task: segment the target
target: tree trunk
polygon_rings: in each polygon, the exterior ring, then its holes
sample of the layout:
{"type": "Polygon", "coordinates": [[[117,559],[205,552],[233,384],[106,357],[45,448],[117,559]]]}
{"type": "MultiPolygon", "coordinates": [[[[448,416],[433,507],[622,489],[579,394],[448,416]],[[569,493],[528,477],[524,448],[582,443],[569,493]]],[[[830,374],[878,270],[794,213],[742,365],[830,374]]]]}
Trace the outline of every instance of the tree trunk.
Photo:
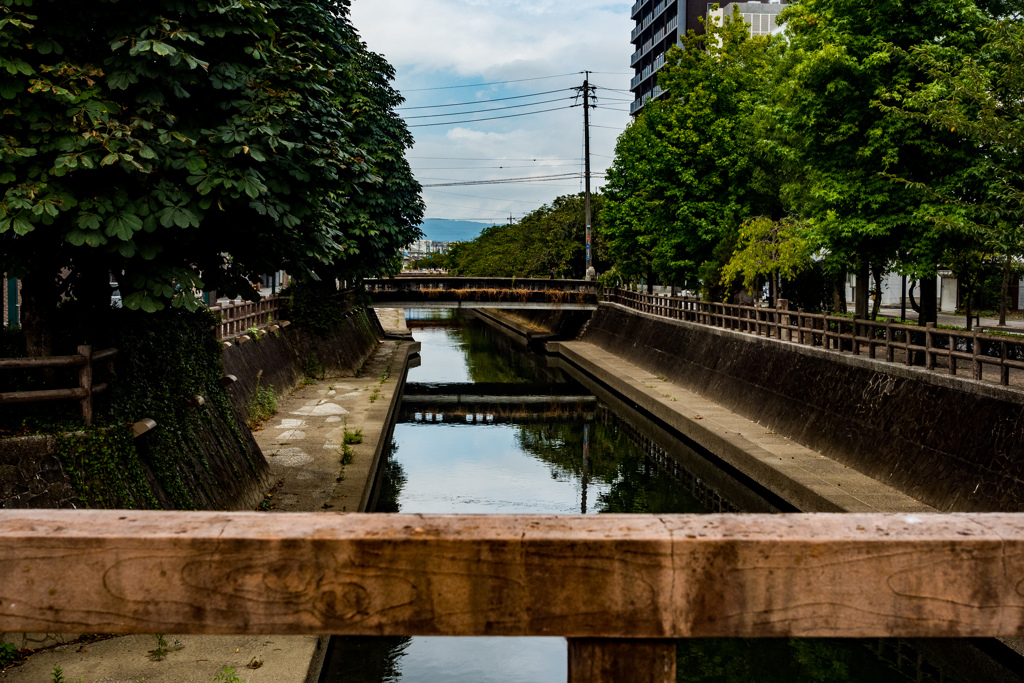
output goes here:
{"type": "Polygon", "coordinates": [[[869,284],[869,266],[866,260],[858,266],[856,278],[855,303],[855,317],[859,319],[866,319],[868,316],[868,301],[870,289],[869,284]]]}
{"type": "Polygon", "coordinates": [[[965,267],[963,274],[963,282],[966,290],[966,294],[964,302],[966,318],[966,329],[971,332],[972,328],[972,319],[973,289],[971,281],[971,275],[968,269],[965,267]]]}
{"type": "Polygon", "coordinates": [[[872,268],[874,283],[874,294],[872,307],[870,316],[872,320],[877,320],[880,309],[882,298],[882,286],[881,279],[884,268],[880,265],[876,265],[872,268]]]}
{"type": "Polygon", "coordinates": [[[1004,258],[1004,263],[999,314],[999,321],[998,323],[1001,327],[1006,325],[1006,314],[1008,305],[1010,277],[1011,273],[1011,258],[1008,253],[1004,258]]]}
{"type": "Polygon", "coordinates": [[[22,279],[22,292],[21,325],[25,340],[27,356],[38,357],[52,356],[54,347],[53,331],[55,327],[55,315],[59,298],[58,289],[56,285],[56,273],[45,271],[41,269],[35,269],[22,279]]]}
{"type": "Polygon", "coordinates": [[[847,313],[847,308],[845,285],[846,273],[844,271],[833,283],[833,308],[838,313],[847,313]]]}
{"type": "Polygon", "coordinates": [[[653,268],[653,264],[649,264],[647,271],[647,293],[651,296],[653,293],[653,283],[654,277],[653,268]]]}
{"type": "Polygon", "coordinates": [[[775,272],[769,274],[769,300],[768,304],[770,308],[775,308],[778,297],[777,286],[777,280],[775,272]]]}
{"type": "Polygon", "coordinates": [[[937,300],[938,292],[936,278],[932,276],[930,277],[923,277],[920,281],[920,303],[914,308],[919,314],[918,324],[923,327],[929,322],[937,322],[937,317],[938,311],[937,300]]]}

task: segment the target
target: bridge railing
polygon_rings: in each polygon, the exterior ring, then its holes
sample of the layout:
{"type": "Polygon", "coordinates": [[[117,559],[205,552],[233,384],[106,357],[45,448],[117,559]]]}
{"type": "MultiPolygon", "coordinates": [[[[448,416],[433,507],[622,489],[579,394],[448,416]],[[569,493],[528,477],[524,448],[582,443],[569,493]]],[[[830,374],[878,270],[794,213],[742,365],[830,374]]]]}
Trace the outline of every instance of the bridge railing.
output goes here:
{"type": "Polygon", "coordinates": [[[604,291],[603,299],[645,313],[807,345],[909,365],[918,364],[931,371],[944,371],[953,376],[963,369],[975,379],[995,381],[1005,386],[1010,384],[1011,372],[1017,379],[1024,379],[1024,336],[996,335],[976,330],[969,331],[941,328],[930,322],[926,327],[896,323],[892,320],[871,320],[790,310],[788,301],[780,299],[776,308],[770,308],[704,301],[685,297],[667,297],[620,289],[604,291]]]}
{"type": "Polygon", "coordinates": [[[525,278],[490,278],[472,277],[428,276],[364,280],[364,287],[375,301],[380,302],[427,299],[481,301],[504,301],[568,303],[596,303],[599,288],[596,282],[581,280],[525,278]]]}
{"type": "Polygon", "coordinates": [[[1024,636],[1024,514],[875,515],[845,514],[735,515],[475,515],[460,516],[322,513],[269,515],[260,513],[0,510],[0,631],[137,633],[506,636],[561,636],[570,639],[570,681],[660,683],[675,680],[674,639],[716,637],[928,637],[1024,636]]]}

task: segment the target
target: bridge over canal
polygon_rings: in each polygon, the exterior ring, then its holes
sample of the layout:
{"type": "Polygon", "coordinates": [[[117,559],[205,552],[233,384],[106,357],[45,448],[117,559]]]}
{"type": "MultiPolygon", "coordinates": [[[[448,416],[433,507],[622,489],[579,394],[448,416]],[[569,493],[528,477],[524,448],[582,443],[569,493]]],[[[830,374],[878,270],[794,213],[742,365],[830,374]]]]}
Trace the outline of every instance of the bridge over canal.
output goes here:
{"type": "Polygon", "coordinates": [[[598,301],[598,286],[596,282],[580,280],[514,278],[436,277],[405,277],[364,280],[364,286],[374,305],[408,309],[427,308],[553,309],[568,310],[596,310],[598,301]]]}

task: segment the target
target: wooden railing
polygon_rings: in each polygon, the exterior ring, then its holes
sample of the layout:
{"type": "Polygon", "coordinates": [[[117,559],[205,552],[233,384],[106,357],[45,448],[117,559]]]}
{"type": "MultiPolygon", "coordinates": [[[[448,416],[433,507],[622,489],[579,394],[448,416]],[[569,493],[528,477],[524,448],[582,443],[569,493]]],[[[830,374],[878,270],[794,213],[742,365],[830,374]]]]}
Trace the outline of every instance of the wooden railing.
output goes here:
{"type": "Polygon", "coordinates": [[[267,515],[261,513],[0,510],[0,631],[137,633],[506,636],[562,636],[570,639],[570,681],[662,683],[675,680],[674,639],[716,637],[980,637],[1024,636],[1024,514],[880,515],[844,514],[720,515],[458,516],[324,513],[267,515]]]}
{"type": "Polygon", "coordinates": [[[210,311],[221,315],[221,322],[216,328],[216,339],[228,339],[244,334],[246,330],[254,327],[259,328],[280,320],[282,310],[287,302],[287,297],[273,296],[254,302],[240,301],[223,305],[211,306],[210,311]]]}
{"type": "Polygon", "coordinates": [[[1009,384],[1011,372],[1024,371],[1024,337],[994,335],[976,330],[970,331],[937,328],[933,322],[924,327],[896,323],[891,320],[868,320],[790,310],[788,301],[780,299],[777,309],[644,294],[621,289],[604,292],[604,300],[646,313],[808,345],[909,365],[918,364],[929,370],[943,370],[954,376],[960,369],[967,370],[975,380],[991,379],[1005,386],[1009,384]],[[985,367],[994,368],[994,377],[986,377],[985,367]]]}
{"type": "Polygon", "coordinates": [[[114,359],[119,351],[113,348],[93,353],[92,346],[79,346],[77,355],[71,356],[31,358],[0,359],[0,370],[45,370],[67,368],[78,368],[78,386],[74,388],[8,392],[0,393],[0,404],[33,403],[68,400],[79,400],[81,413],[86,425],[91,425],[93,420],[93,397],[107,390],[108,383],[94,383],[94,367],[105,365],[112,372],[114,359]]]}

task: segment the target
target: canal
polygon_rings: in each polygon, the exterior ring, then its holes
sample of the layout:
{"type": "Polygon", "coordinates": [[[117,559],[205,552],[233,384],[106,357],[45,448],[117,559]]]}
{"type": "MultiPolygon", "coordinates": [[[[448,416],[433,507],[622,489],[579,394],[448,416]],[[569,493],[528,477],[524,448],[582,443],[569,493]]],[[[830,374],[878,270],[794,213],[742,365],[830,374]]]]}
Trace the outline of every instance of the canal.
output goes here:
{"type": "MultiPolygon", "coordinates": [[[[472,315],[448,311],[408,311],[408,325],[422,345],[420,366],[411,370],[373,505],[374,512],[475,514],[680,513],[792,511],[791,507],[725,467],[714,457],[628,406],[602,387],[558,359],[529,351],[521,341],[503,334],[472,315]]],[[[567,644],[561,638],[336,638],[332,638],[320,683],[564,683],[567,676],[567,644]]],[[[967,682],[944,667],[930,662],[911,641],[757,640],[681,640],[678,645],[678,682],[841,682],[902,683],[909,681],[967,682]]]]}

